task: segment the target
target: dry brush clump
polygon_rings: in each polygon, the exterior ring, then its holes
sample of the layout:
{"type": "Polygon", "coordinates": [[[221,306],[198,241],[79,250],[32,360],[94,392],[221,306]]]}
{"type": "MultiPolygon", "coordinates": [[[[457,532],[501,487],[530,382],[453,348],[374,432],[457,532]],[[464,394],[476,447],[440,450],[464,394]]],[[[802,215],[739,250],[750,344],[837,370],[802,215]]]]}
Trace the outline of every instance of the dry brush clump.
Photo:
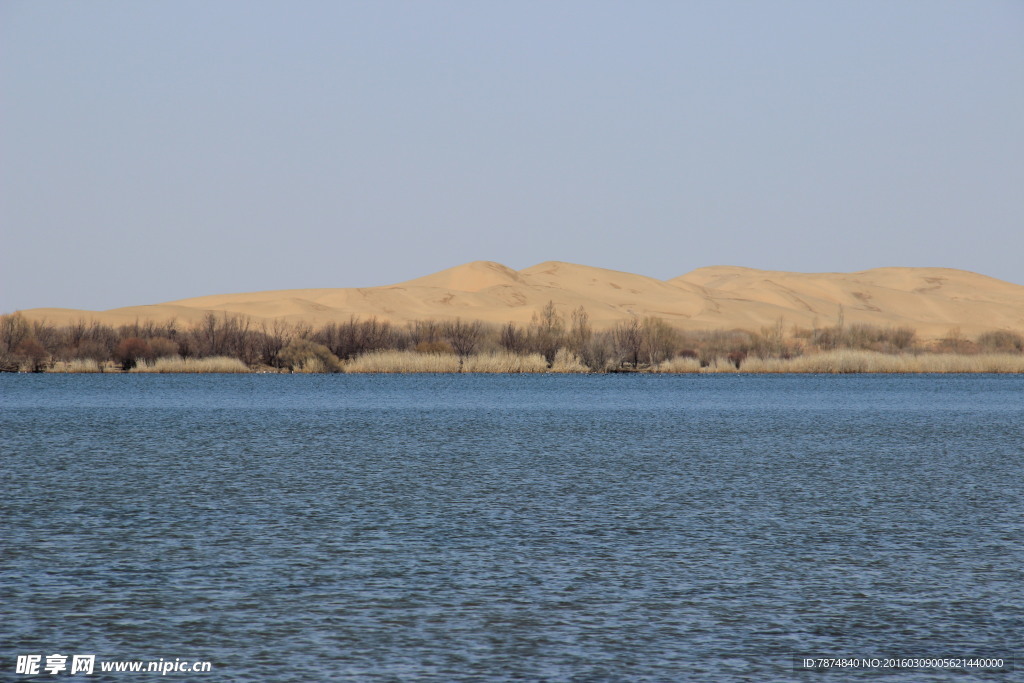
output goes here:
{"type": "Polygon", "coordinates": [[[841,323],[834,326],[814,329],[793,329],[792,339],[804,343],[807,347],[821,351],[843,349],[867,350],[888,353],[899,353],[911,350],[916,342],[916,331],[912,328],[904,326],[896,327],[882,327],[861,323],[846,325],[841,323]]]}
{"type": "Polygon", "coordinates": [[[1024,335],[1008,330],[997,330],[984,333],[979,336],[976,343],[982,352],[993,353],[1024,353],[1024,335]]]}
{"type": "Polygon", "coordinates": [[[325,346],[307,339],[295,339],[282,349],[278,356],[281,366],[286,368],[291,372],[310,373],[342,372],[342,364],[338,357],[325,346]]]}
{"type": "Polygon", "coordinates": [[[387,321],[383,321],[373,317],[363,319],[352,315],[347,321],[336,323],[327,323],[317,330],[306,333],[299,332],[296,336],[309,339],[326,347],[335,356],[344,362],[364,354],[375,351],[403,349],[408,347],[409,335],[387,321]]]}

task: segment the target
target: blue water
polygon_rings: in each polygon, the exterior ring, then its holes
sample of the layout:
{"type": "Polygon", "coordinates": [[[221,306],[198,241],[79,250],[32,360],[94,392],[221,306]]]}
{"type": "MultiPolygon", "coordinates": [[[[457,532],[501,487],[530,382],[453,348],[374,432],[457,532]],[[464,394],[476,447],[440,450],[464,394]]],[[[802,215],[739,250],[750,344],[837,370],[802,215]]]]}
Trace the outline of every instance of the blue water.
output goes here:
{"type": "MultiPolygon", "coordinates": [[[[794,671],[793,656],[888,657],[1014,656],[1024,629],[1024,376],[262,376],[0,375],[0,679],[31,680],[14,674],[18,654],[95,653],[98,660],[210,660],[213,673],[165,679],[224,681],[407,681],[576,680],[580,681],[839,680],[877,678],[876,673],[794,671]]],[[[888,671],[885,680],[1010,680],[1022,675],[1021,661],[1011,674],[888,671]]],[[[74,680],[125,680],[139,674],[95,674],[74,680]]],[[[38,680],[73,680],[67,673],[38,680]]]]}

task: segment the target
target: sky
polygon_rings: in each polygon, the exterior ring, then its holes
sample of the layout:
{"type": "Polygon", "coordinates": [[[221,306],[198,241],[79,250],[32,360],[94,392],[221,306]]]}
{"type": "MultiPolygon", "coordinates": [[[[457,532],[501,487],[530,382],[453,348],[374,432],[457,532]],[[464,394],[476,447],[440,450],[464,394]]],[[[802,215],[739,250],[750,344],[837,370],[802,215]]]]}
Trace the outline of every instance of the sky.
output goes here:
{"type": "Polygon", "coordinates": [[[377,286],[408,280],[474,260],[494,260],[518,270],[551,259],[669,279],[703,266],[728,265],[806,272],[854,271],[890,265],[963,268],[1024,285],[1024,2],[1017,0],[643,1],[260,1],[47,2],[0,0],[0,313],[43,306],[102,310],[211,294],[295,288],[377,286]]]}

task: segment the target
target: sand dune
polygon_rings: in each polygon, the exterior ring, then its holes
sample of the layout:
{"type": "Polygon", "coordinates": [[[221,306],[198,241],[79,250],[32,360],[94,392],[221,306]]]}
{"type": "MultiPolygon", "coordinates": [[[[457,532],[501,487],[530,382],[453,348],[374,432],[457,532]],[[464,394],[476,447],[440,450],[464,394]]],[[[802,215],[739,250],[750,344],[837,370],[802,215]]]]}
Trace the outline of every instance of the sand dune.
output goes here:
{"type": "Polygon", "coordinates": [[[841,316],[846,323],[913,327],[924,338],[943,337],[955,328],[968,337],[999,328],[1024,332],[1024,287],[967,271],[939,268],[881,268],[852,273],[796,273],[725,266],[702,268],[666,281],[640,275],[561,262],[546,262],[518,271],[494,262],[477,261],[394,285],[370,288],[286,290],[207,296],[158,304],[97,311],[48,308],[23,311],[28,318],[62,324],[85,318],[113,324],[173,318],[186,324],[199,320],[209,312],[245,314],[257,322],[274,319],[314,324],[371,316],[399,323],[417,319],[446,319],[458,317],[496,322],[528,323],[533,313],[550,301],[565,314],[583,305],[597,329],[634,316],[657,316],[683,329],[758,329],[782,320],[786,328],[833,326],[841,316]]]}

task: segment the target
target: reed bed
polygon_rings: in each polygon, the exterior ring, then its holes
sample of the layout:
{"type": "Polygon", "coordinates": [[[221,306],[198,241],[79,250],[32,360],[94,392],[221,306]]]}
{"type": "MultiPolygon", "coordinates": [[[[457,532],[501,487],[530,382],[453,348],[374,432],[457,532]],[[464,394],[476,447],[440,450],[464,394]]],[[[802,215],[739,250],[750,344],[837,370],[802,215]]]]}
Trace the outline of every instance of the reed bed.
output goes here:
{"type": "Polygon", "coordinates": [[[75,359],[61,363],[57,363],[52,367],[49,368],[45,371],[56,373],[71,373],[75,374],[82,373],[99,373],[103,372],[98,361],[91,359],[75,359]]]}
{"type": "MultiPolygon", "coordinates": [[[[364,354],[348,362],[343,370],[350,373],[459,373],[546,373],[550,370],[542,354],[519,355],[504,351],[470,355],[460,362],[458,355],[446,353],[421,353],[410,351],[380,351],[364,354]]],[[[587,368],[572,354],[558,355],[550,372],[588,372],[587,368]]]]}
{"type": "Polygon", "coordinates": [[[455,354],[443,353],[419,353],[411,351],[376,351],[361,355],[345,364],[344,371],[350,373],[456,373],[460,371],[459,357],[455,354]]]}
{"type": "MultiPolygon", "coordinates": [[[[696,357],[678,357],[641,371],[654,373],[733,374],[819,373],[824,374],[889,373],[1024,373],[1024,354],[1011,353],[961,354],[950,353],[892,354],[870,351],[846,349],[813,353],[786,359],[750,357],[743,360],[738,368],[733,360],[723,357],[715,358],[703,367],[696,357]]],[[[519,355],[505,351],[476,354],[462,360],[453,353],[422,353],[411,351],[378,351],[364,354],[344,364],[343,371],[355,373],[593,373],[575,354],[562,349],[558,352],[550,369],[541,354],[519,355]]],[[[241,360],[229,357],[183,358],[173,356],[140,363],[129,372],[140,373],[247,373],[252,371],[241,360]]],[[[55,373],[103,373],[101,365],[91,358],[56,363],[45,371],[55,373]]],[[[316,357],[309,357],[292,371],[302,373],[337,372],[316,357]]]]}
{"type": "Polygon", "coordinates": [[[720,374],[734,374],[740,372],[735,362],[723,357],[718,357],[711,361],[709,365],[701,369],[701,373],[720,374]]]}
{"type": "Polygon", "coordinates": [[[815,373],[838,374],[865,373],[1024,373],[1024,355],[1016,353],[981,353],[974,355],[951,353],[885,353],[845,349],[804,355],[793,358],[747,358],[739,372],[748,373],[815,373]]]}
{"type": "Polygon", "coordinates": [[[463,372],[486,373],[542,373],[547,372],[547,363],[541,354],[518,355],[507,351],[473,355],[467,358],[463,367],[463,372]]]}
{"type": "MultiPolygon", "coordinates": [[[[583,363],[577,355],[564,349],[559,349],[556,354],[549,372],[557,373],[574,374],[590,373],[590,369],[583,363]]],[[[537,372],[544,372],[543,368],[537,372]]],[[[543,364],[543,358],[540,359],[543,364]]]]}
{"type": "Polygon", "coordinates": [[[859,373],[1024,373],[1024,355],[1014,354],[982,354],[974,355],[952,354],[887,354],[869,351],[847,350],[838,350],[806,355],[789,359],[768,359],[750,358],[741,366],[741,372],[754,373],[825,373],[836,374],[859,373]]]}
{"type": "Polygon", "coordinates": [[[1024,354],[1000,353],[970,355],[949,353],[933,354],[894,354],[857,350],[836,350],[804,355],[787,359],[750,357],[742,361],[739,368],[729,359],[717,358],[704,367],[694,358],[680,357],[661,363],[650,371],[661,373],[700,373],[705,374],[728,373],[763,374],[786,373],[810,373],[833,374],[878,373],[1024,373],[1024,354]]]}
{"type": "Polygon", "coordinates": [[[702,371],[700,362],[698,358],[680,356],[669,360],[664,361],[655,367],[653,371],[659,373],[698,373],[702,371]]]}
{"type": "Polygon", "coordinates": [[[222,356],[215,357],[195,358],[166,357],[157,359],[151,363],[141,362],[129,372],[138,373],[247,373],[251,371],[240,359],[222,356]]]}

